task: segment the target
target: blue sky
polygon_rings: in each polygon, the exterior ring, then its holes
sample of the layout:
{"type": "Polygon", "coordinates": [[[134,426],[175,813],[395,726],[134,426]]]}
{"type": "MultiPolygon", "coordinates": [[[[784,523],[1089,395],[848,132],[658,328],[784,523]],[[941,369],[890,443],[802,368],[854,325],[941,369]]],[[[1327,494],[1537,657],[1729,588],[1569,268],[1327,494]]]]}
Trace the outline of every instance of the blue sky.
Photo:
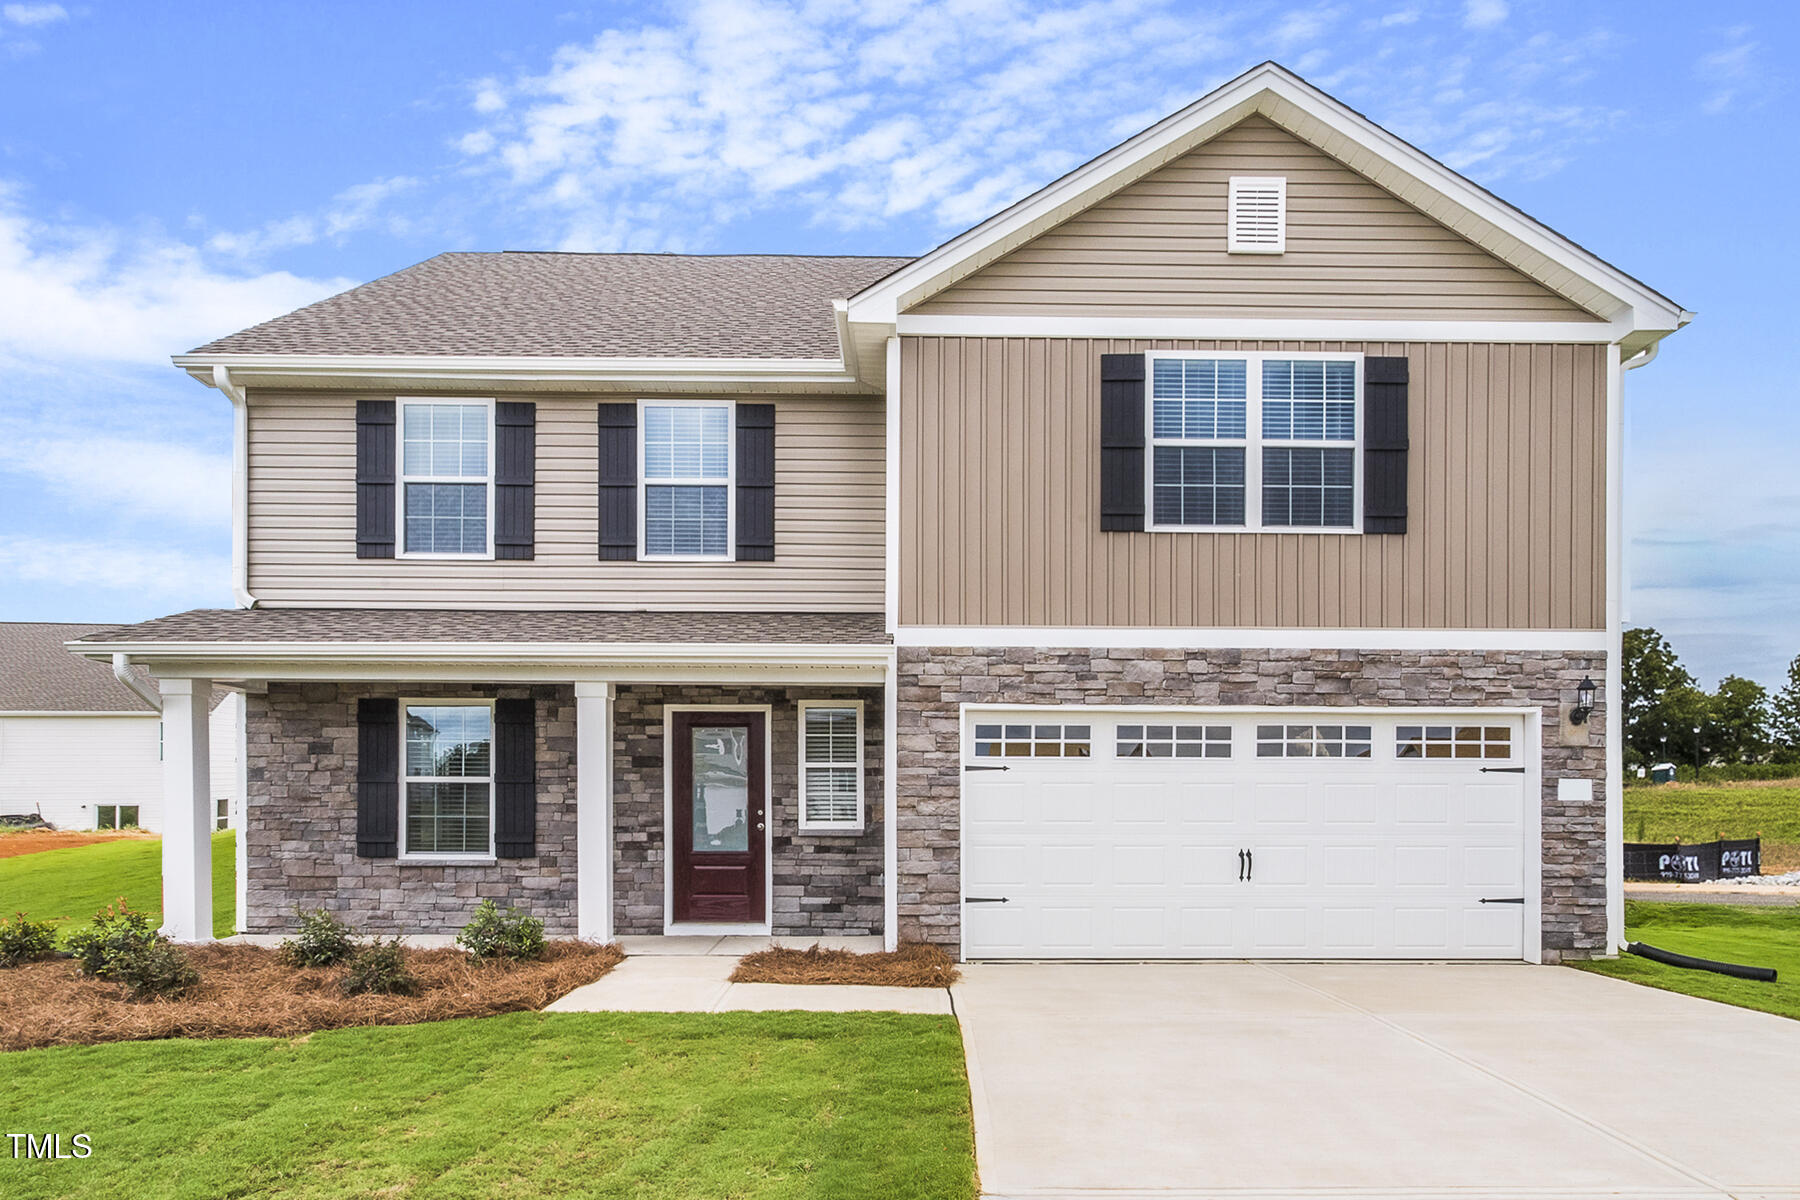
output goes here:
{"type": "Polygon", "coordinates": [[[1796,15],[1789,4],[1551,3],[1511,0],[1184,4],[1141,0],[804,3],[744,0],[672,5],[431,3],[0,4],[0,619],[133,620],[200,605],[228,605],[229,404],[168,366],[167,355],[450,248],[917,253],[1260,61],[1274,58],[1700,314],[1651,367],[1627,376],[1630,619],[1661,628],[1708,683],[1730,671],[1775,684],[1800,646],[1800,549],[1796,340],[1785,317],[1796,253],[1796,15]]]}

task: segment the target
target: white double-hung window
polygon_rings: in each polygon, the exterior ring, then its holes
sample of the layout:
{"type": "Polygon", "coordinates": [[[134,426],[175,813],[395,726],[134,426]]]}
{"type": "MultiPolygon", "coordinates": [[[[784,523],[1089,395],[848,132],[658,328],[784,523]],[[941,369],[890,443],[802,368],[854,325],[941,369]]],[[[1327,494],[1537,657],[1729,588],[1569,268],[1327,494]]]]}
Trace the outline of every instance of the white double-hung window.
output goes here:
{"type": "Polygon", "coordinates": [[[641,472],[642,558],[723,559],[732,557],[733,515],[732,511],[734,406],[731,402],[643,402],[642,407],[641,472]]]}
{"type": "Polygon", "coordinates": [[[799,705],[801,799],[800,826],[803,831],[855,833],[864,829],[863,754],[863,704],[859,701],[801,701],[799,705]]]}
{"type": "Polygon", "coordinates": [[[491,702],[408,701],[402,704],[402,855],[409,857],[442,858],[493,857],[494,848],[493,708],[491,702]]]}
{"type": "Polygon", "coordinates": [[[1259,531],[1356,532],[1359,528],[1361,355],[1155,352],[1150,355],[1146,412],[1149,460],[1146,478],[1150,530],[1209,529],[1259,531]]]}
{"type": "Polygon", "coordinates": [[[488,401],[402,399],[399,403],[401,452],[399,497],[404,555],[491,555],[493,404],[488,401]]]}

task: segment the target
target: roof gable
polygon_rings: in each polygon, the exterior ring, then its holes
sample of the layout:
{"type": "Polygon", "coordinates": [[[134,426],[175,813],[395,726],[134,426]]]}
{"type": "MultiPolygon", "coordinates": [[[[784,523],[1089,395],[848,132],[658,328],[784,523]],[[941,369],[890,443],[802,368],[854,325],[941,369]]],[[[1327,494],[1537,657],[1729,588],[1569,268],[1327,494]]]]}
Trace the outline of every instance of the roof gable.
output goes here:
{"type": "Polygon", "coordinates": [[[922,303],[1253,116],[1264,117],[1575,306],[1622,326],[1622,333],[1649,333],[1637,340],[1641,346],[1677,328],[1691,317],[1680,306],[1476,185],[1274,63],[1265,63],[863,290],[848,303],[848,318],[853,325],[892,326],[900,313],[922,303]]]}
{"type": "Polygon", "coordinates": [[[1127,317],[1166,316],[1574,321],[1596,321],[1592,315],[1258,113],[1090,206],[980,270],[906,310],[914,314],[1059,316],[1072,312],[1127,317]],[[1286,181],[1286,248],[1280,257],[1227,252],[1227,197],[1232,177],[1278,176],[1286,181]]]}

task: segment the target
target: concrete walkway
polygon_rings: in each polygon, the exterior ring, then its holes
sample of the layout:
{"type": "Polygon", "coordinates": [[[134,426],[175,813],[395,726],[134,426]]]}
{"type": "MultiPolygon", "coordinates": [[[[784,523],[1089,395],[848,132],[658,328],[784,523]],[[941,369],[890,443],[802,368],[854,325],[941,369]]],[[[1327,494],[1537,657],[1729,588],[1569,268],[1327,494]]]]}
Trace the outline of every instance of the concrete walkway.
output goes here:
{"type": "Polygon", "coordinates": [[[1800,1023],[1561,968],[1475,964],[1211,964],[975,964],[953,990],[970,1069],[982,1185],[990,1198],[1145,1197],[1800,1197],[1800,1136],[1791,1081],[1800,1077],[1800,1023]]]}
{"type": "Polygon", "coordinates": [[[689,953],[632,956],[595,983],[580,987],[546,1007],[549,1012],[649,1011],[678,1012],[772,1011],[879,1011],[937,1014],[951,1014],[950,992],[941,988],[914,988],[730,983],[729,978],[738,961],[738,954],[689,953]]]}

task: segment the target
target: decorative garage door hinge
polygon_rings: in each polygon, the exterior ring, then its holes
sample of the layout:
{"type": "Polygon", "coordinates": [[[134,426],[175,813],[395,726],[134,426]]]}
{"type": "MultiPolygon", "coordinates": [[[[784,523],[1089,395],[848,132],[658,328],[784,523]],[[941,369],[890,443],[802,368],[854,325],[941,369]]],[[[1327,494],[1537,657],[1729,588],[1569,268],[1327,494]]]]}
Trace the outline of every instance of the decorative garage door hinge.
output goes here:
{"type": "Polygon", "coordinates": [[[1525,773],[1525,768],[1521,766],[1517,767],[1483,767],[1479,769],[1481,773],[1512,773],[1521,774],[1525,773]]]}
{"type": "Polygon", "coordinates": [[[1523,905],[1525,901],[1525,897],[1508,897],[1504,898],[1481,898],[1478,903],[1485,904],[1514,904],[1523,905]]]}
{"type": "Polygon", "coordinates": [[[966,764],[963,769],[966,771],[1007,771],[1010,767],[1003,765],[986,765],[966,764]]]}
{"type": "Polygon", "coordinates": [[[964,896],[964,902],[969,904],[980,903],[1005,903],[1009,902],[1009,898],[1005,897],[976,897],[964,896]]]}

